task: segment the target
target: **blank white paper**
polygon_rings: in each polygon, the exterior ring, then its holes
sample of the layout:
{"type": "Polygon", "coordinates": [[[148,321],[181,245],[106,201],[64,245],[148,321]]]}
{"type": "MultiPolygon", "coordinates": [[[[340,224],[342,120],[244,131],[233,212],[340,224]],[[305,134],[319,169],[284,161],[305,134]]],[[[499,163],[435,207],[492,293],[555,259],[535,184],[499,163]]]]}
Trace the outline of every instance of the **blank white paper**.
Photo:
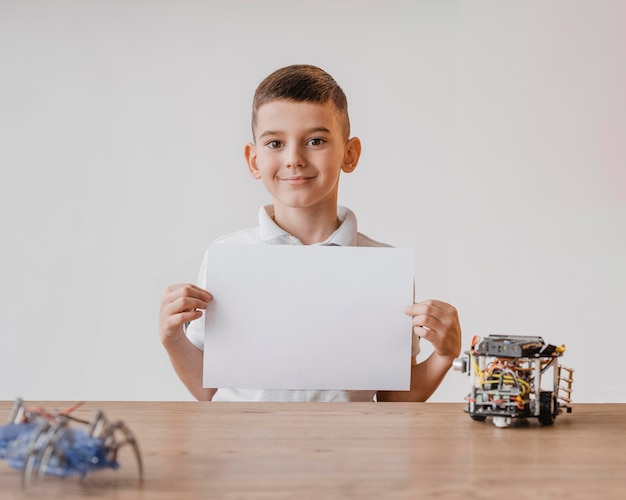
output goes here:
{"type": "Polygon", "coordinates": [[[411,338],[411,318],[404,314],[404,308],[413,302],[414,251],[407,248],[212,244],[207,251],[207,289],[215,296],[205,314],[204,387],[251,389],[366,390],[408,390],[410,386],[411,338]]]}

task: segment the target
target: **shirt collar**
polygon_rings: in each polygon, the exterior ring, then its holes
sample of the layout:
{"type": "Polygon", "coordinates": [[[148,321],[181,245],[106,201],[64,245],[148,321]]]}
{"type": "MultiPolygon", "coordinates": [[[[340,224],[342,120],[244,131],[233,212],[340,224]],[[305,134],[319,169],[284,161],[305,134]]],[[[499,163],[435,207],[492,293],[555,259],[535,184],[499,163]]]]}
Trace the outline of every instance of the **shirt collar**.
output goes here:
{"type": "MultiPolygon", "coordinates": [[[[261,238],[268,244],[293,244],[300,245],[303,243],[299,239],[287,232],[276,224],[273,219],[274,213],[273,205],[270,204],[260,208],[259,213],[259,225],[261,238]]],[[[315,244],[329,246],[333,245],[338,246],[356,246],[357,240],[357,222],[355,214],[347,208],[338,205],[337,213],[340,223],[339,228],[329,236],[328,240],[315,244]]]]}

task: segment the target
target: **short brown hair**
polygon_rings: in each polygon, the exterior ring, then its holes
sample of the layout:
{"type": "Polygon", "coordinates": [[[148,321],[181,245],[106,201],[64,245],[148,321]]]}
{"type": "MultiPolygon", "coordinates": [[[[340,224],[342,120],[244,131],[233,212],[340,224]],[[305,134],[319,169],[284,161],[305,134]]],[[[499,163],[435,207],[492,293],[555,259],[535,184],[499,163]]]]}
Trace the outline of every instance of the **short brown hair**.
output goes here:
{"type": "Polygon", "coordinates": [[[298,102],[310,102],[322,104],[332,101],[344,122],[346,137],[348,137],[350,132],[347,99],[344,93],[332,76],[320,68],[312,65],[292,65],[274,71],[261,82],[257,88],[253,99],[252,122],[253,136],[257,111],[263,104],[280,99],[298,102]]]}

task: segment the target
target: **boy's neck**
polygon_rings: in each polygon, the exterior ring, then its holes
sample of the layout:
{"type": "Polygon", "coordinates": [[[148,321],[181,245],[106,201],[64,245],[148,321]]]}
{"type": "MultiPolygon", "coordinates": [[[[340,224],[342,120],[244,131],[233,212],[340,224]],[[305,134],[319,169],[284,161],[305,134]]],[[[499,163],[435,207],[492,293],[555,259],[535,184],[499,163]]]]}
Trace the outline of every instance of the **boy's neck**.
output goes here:
{"type": "Polygon", "coordinates": [[[337,209],[297,208],[281,207],[274,204],[274,218],[277,225],[300,240],[303,244],[308,245],[323,242],[341,225],[337,215],[337,209]]]}

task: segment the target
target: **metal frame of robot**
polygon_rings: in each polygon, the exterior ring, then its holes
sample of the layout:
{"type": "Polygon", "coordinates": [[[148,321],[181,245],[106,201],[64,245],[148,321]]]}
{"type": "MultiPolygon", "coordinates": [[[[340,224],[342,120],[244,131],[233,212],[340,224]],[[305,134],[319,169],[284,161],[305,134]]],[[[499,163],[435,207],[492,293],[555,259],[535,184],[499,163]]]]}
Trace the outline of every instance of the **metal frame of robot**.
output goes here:
{"type": "Polygon", "coordinates": [[[119,465],[117,459],[119,449],[125,445],[130,445],[137,462],[140,483],[143,479],[143,466],[137,441],[129,428],[121,421],[110,422],[100,410],[95,411],[91,422],[82,420],[70,415],[82,402],[60,412],[50,412],[38,407],[27,407],[20,398],[15,400],[6,425],[0,426],[0,459],[6,460],[10,466],[22,470],[22,485],[25,490],[34,480],[40,483],[45,475],[65,477],[75,475],[82,477],[91,472],[101,469],[117,469],[119,465]]]}
{"type": "MultiPolygon", "coordinates": [[[[537,417],[541,425],[550,425],[564,409],[570,414],[569,398],[559,395],[561,389],[571,392],[571,380],[569,378],[570,389],[565,389],[559,385],[559,370],[563,368],[571,373],[573,370],[561,366],[557,361],[565,350],[564,345],[558,348],[545,342],[540,336],[491,335],[478,342],[479,338],[475,336],[470,350],[454,362],[454,369],[471,375],[472,392],[468,398],[468,405],[465,410],[475,420],[484,420],[490,416],[497,427],[505,427],[511,424],[511,418],[537,417]],[[512,369],[507,372],[515,382],[511,387],[503,388],[504,375],[499,377],[500,385],[496,388],[484,389],[485,381],[481,382],[472,362],[472,357],[477,358],[477,368],[482,376],[487,371],[489,360],[510,359],[527,362],[532,368],[531,389],[522,407],[512,399],[522,394],[517,375],[512,369]],[[542,390],[542,376],[551,367],[554,376],[552,390],[542,390]],[[489,396],[501,396],[506,395],[505,399],[494,400],[489,396]],[[565,400],[564,404],[560,403],[559,399],[565,400]]],[[[493,385],[493,381],[488,384],[493,385]]]]}

